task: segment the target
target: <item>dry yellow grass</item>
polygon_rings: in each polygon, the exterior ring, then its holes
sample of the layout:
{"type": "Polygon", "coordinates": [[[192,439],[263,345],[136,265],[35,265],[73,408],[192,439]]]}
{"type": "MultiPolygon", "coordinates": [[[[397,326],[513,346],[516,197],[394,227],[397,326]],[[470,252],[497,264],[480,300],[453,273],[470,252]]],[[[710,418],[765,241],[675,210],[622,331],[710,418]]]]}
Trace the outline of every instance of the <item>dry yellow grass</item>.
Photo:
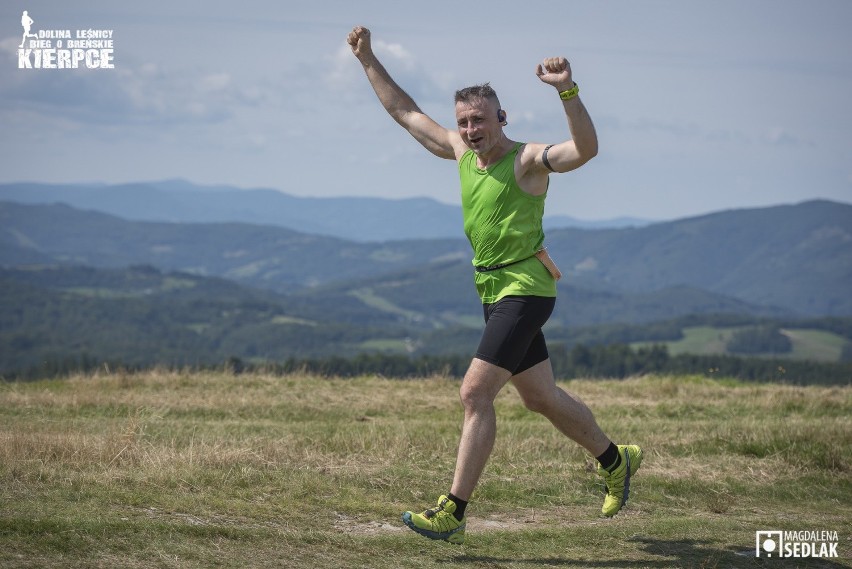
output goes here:
{"type": "Polygon", "coordinates": [[[372,377],[333,379],[304,375],[201,373],[160,370],[136,374],[106,373],[45,382],[0,384],[0,567],[317,567],[392,567],[415,564],[424,568],[462,562],[469,567],[763,567],[747,554],[757,529],[826,529],[841,532],[843,557],[813,567],[849,567],[852,493],[851,430],[852,388],[740,384],[693,377],[646,377],[617,381],[573,381],[563,385],[591,405],[604,429],[620,442],[641,443],[647,452],[628,507],[612,521],[598,518],[601,496],[593,461],[540,417],[525,411],[514,389],[506,388],[498,398],[498,445],[471,505],[468,544],[461,548],[430,542],[401,528],[400,511],[428,506],[449,485],[461,418],[457,382],[443,378],[402,381],[372,377]]]}

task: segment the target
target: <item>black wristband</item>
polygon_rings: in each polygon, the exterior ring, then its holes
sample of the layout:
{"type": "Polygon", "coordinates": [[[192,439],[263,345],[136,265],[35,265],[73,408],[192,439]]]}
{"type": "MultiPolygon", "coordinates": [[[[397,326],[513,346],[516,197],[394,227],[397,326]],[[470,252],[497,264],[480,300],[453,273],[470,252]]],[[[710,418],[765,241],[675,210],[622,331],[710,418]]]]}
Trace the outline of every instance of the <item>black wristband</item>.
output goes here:
{"type": "Polygon", "coordinates": [[[546,168],[552,172],[556,172],[549,162],[547,156],[549,149],[553,146],[555,145],[552,144],[547,146],[546,147],[542,154],[542,161],[546,168]]]}

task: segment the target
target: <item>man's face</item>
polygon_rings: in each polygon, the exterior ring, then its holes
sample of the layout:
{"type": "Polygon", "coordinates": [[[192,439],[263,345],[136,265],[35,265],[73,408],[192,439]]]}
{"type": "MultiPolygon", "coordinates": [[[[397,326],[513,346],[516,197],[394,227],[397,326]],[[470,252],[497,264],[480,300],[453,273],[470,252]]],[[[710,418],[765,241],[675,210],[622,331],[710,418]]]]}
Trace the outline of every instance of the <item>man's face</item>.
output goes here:
{"type": "Polygon", "coordinates": [[[485,154],[501,140],[502,132],[501,125],[498,119],[498,106],[494,101],[484,98],[464,102],[458,102],[455,107],[458,130],[463,142],[478,155],[485,154]]]}

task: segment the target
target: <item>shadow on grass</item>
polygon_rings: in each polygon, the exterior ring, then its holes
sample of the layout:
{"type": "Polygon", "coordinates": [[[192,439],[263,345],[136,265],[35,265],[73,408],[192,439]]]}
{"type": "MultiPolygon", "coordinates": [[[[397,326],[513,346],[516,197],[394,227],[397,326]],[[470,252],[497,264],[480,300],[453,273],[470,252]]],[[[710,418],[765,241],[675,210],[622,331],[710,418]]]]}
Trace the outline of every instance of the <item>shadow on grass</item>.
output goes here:
{"type": "MultiPolygon", "coordinates": [[[[780,560],[758,558],[754,557],[754,549],[738,548],[720,549],[706,545],[710,542],[695,540],[669,540],[644,537],[635,537],[628,541],[639,544],[637,548],[628,547],[624,552],[625,557],[641,557],[632,559],[618,558],[596,560],[567,558],[558,556],[542,558],[503,558],[475,555],[461,554],[453,556],[446,560],[447,563],[506,564],[601,568],[658,568],[663,569],[693,567],[731,567],[736,568],[777,567],[780,560]],[[649,558],[649,554],[658,558],[649,558]]],[[[832,569],[849,566],[826,559],[795,559],[795,567],[821,569],[832,569]]]]}

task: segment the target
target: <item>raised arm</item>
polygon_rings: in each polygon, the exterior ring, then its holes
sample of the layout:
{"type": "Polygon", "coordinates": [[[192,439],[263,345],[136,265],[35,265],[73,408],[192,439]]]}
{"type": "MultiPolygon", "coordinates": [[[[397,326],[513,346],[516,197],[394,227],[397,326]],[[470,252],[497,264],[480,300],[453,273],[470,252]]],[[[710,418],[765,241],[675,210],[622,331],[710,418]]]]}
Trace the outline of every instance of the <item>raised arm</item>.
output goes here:
{"type": "Polygon", "coordinates": [[[456,159],[456,149],[462,142],[458,134],[441,126],[424,113],[410,96],[395,82],[373,52],[370,32],[366,27],[357,26],[349,34],[347,40],[354,54],[362,65],[370,83],[383,106],[393,119],[404,128],[429,151],[442,158],[456,159]]]}
{"type": "Polygon", "coordinates": [[[587,111],[576,92],[572,91],[576,86],[573,80],[569,62],[564,57],[546,58],[536,69],[536,74],[541,81],[556,88],[558,93],[567,93],[561,102],[568,122],[571,139],[551,146],[547,151],[546,164],[543,155],[547,145],[541,144],[529,145],[532,159],[538,168],[554,172],[565,172],[578,168],[593,158],[598,153],[598,143],[595,128],[587,111]]]}

